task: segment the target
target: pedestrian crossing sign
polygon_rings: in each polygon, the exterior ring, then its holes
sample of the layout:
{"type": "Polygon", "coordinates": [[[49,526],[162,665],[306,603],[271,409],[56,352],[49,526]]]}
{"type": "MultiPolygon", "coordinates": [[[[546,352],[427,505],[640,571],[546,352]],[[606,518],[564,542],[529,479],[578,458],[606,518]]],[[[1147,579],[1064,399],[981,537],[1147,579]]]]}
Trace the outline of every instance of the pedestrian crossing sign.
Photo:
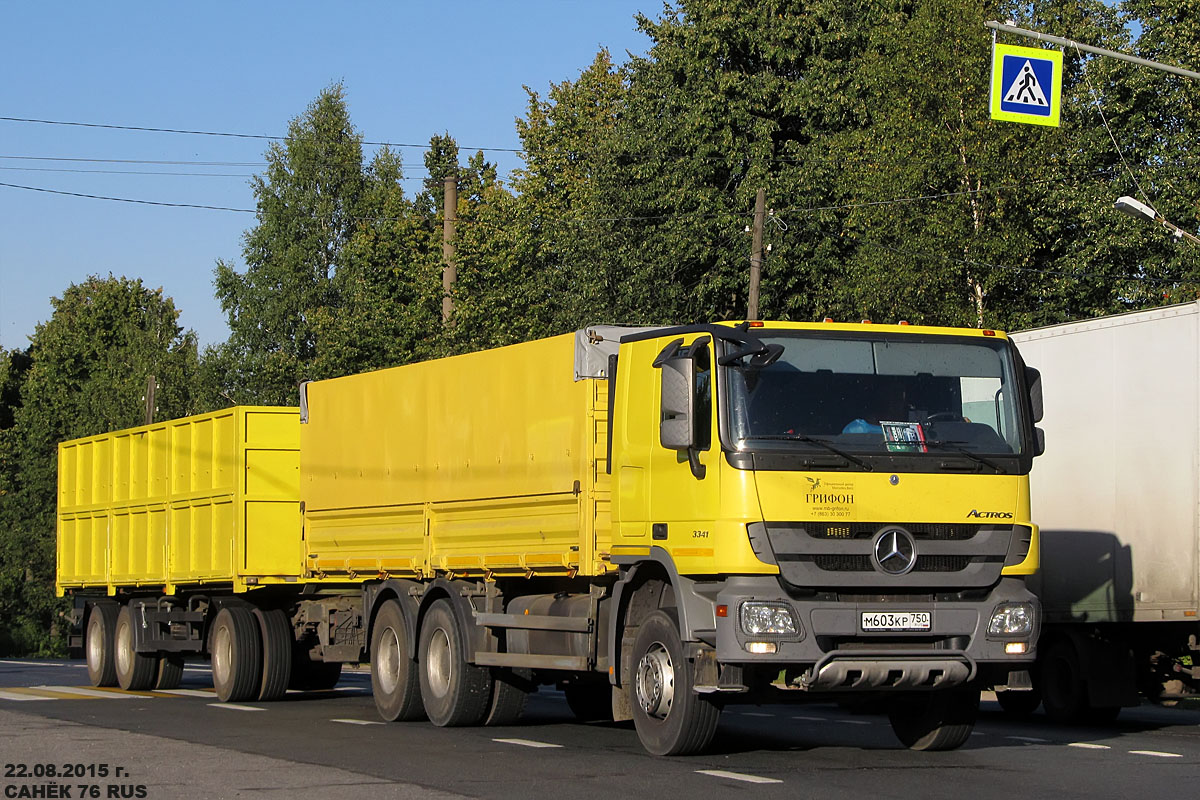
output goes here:
{"type": "Polygon", "coordinates": [[[1063,51],[998,44],[994,44],[992,64],[991,117],[995,119],[1041,125],[1058,126],[1060,117],[1063,51]]]}

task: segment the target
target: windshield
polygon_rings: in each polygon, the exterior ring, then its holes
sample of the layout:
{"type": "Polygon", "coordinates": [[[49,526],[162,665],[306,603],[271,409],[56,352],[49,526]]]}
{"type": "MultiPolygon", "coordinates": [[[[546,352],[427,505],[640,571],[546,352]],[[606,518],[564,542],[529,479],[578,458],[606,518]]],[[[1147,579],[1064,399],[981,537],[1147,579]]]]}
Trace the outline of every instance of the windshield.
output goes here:
{"type": "Polygon", "coordinates": [[[957,452],[968,456],[1017,455],[1022,447],[1017,389],[1010,349],[1003,340],[972,337],[831,334],[799,332],[760,337],[764,343],[784,348],[778,359],[764,367],[750,367],[745,359],[728,369],[731,433],[739,449],[821,448],[847,454],[912,454],[957,452]]]}

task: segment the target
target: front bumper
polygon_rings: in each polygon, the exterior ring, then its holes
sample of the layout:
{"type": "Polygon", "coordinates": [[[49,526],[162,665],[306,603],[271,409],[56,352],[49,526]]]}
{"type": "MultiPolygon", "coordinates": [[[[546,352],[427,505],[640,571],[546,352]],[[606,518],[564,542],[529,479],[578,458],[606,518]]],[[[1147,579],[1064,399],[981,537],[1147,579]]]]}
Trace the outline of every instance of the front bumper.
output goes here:
{"type": "Polygon", "coordinates": [[[811,691],[910,690],[945,688],[973,681],[983,672],[994,675],[1027,668],[1033,662],[1040,607],[1021,579],[1003,578],[985,598],[969,600],[921,595],[818,596],[811,599],[791,597],[773,576],[744,576],[727,579],[715,602],[726,607],[728,616],[717,616],[716,657],[719,663],[770,669],[790,687],[811,691]],[[739,610],[747,600],[785,604],[799,622],[796,634],[748,634],[741,629],[739,610]],[[1030,603],[1033,607],[1034,628],[1028,635],[1008,636],[988,635],[988,625],[995,610],[1004,603],[1030,603]],[[929,613],[928,631],[870,631],[862,628],[863,613],[929,613]],[[773,644],[773,652],[749,652],[753,642],[760,650],[763,643],[773,644]],[[1024,653],[1008,652],[1013,643],[1025,643],[1024,653]]]}

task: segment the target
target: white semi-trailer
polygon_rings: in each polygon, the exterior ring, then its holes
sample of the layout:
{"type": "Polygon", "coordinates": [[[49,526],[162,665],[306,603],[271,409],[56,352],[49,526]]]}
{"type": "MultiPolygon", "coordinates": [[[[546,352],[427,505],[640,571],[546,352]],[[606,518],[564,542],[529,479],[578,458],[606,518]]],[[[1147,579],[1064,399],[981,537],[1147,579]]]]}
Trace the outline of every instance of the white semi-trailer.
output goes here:
{"type": "Polygon", "coordinates": [[[1200,302],[1041,328],[1012,335],[1028,362],[1037,365],[1043,375],[1045,452],[1031,470],[1032,517],[1042,526],[1042,569],[1029,583],[1043,601],[1044,620],[1035,673],[1036,693],[1000,693],[1000,702],[1012,711],[1033,711],[1040,697],[1047,715],[1059,721],[1094,721],[1115,718],[1121,707],[1138,704],[1140,696],[1167,703],[1200,693],[1200,620],[1200,302]]]}

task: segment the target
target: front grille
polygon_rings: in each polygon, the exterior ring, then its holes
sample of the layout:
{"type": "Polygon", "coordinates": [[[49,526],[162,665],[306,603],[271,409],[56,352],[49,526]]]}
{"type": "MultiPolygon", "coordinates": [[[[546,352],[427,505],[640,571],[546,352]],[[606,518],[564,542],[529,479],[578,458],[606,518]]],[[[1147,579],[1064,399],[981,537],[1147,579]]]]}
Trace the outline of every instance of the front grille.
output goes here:
{"type": "MultiPolygon", "coordinates": [[[[812,562],[820,569],[829,572],[866,572],[874,569],[870,556],[864,555],[815,555],[812,562]]],[[[956,572],[965,569],[972,561],[971,556],[939,555],[920,555],[913,566],[913,572],[956,572]]]]}
{"type": "Polygon", "coordinates": [[[813,558],[816,565],[821,570],[833,572],[860,572],[871,571],[873,567],[869,556],[857,555],[818,555],[813,558]]]}
{"type": "Polygon", "coordinates": [[[957,523],[904,523],[860,522],[858,523],[805,523],[803,527],[808,536],[818,539],[834,540],[865,539],[873,538],[881,529],[895,524],[908,530],[916,540],[953,541],[964,541],[973,538],[982,527],[978,525],[957,523]]]}
{"type": "Polygon", "coordinates": [[[971,556],[943,555],[918,555],[912,571],[923,572],[956,572],[965,569],[972,561],[971,556]]]}

